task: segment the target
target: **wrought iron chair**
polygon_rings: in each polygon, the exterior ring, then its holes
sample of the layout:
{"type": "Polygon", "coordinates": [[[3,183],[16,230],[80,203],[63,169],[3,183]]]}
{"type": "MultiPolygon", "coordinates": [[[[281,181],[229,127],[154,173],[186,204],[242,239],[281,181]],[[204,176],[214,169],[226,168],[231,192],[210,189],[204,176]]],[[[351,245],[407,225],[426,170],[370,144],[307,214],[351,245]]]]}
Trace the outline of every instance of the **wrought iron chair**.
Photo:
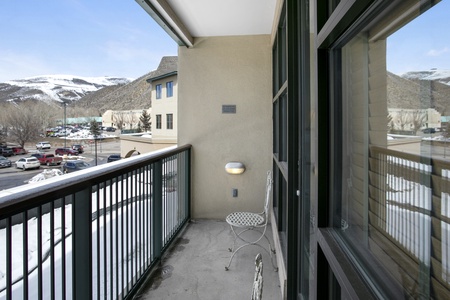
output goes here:
{"type": "Polygon", "coordinates": [[[246,246],[255,245],[260,247],[266,251],[270,256],[272,264],[276,271],[278,270],[273,261],[273,254],[275,254],[275,249],[273,249],[269,239],[266,234],[267,227],[269,219],[269,214],[272,185],[272,176],[270,170],[267,173],[267,178],[265,200],[264,209],[261,213],[245,212],[233,212],[226,217],[226,221],[230,226],[235,236],[233,244],[233,247],[228,249],[232,253],[228,265],[224,267],[226,271],[228,271],[232,261],[237,252],[246,246]],[[250,230],[258,232],[258,238],[250,240],[241,236],[246,232],[250,230]],[[268,251],[260,242],[264,237],[270,247],[268,251]],[[233,251],[236,244],[237,238],[245,243],[233,251]],[[243,229],[237,233],[238,228],[243,229]]]}

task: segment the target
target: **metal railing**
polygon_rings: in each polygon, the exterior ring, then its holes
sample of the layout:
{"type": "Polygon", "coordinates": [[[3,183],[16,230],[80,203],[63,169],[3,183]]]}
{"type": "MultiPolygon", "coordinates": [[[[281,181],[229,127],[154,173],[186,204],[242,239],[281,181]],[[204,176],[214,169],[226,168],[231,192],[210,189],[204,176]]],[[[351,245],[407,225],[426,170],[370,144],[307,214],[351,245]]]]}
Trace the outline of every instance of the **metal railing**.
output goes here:
{"type": "Polygon", "coordinates": [[[141,155],[113,163],[53,178],[37,183],[0,192],[0,299],[125,299],[131,297],[159,261],[162,255],[190,217],[190,144],[150,154],[141,155]]]}
{"type": "Polygon", "coordinates": [[[370,203],[369,207],[371,231],[371,237],[374,242],[372,246],[377,245],[390,259],[380,259],[389,270],[397,269],[390,274],[403,284],[412,298],[420,297],[438,299],[447,299],[450,292],[450,212],[449,208],[450,192],[450,161],[426,157],[387,149],[380,147],[371,147],[370,174],[370,203]]]}

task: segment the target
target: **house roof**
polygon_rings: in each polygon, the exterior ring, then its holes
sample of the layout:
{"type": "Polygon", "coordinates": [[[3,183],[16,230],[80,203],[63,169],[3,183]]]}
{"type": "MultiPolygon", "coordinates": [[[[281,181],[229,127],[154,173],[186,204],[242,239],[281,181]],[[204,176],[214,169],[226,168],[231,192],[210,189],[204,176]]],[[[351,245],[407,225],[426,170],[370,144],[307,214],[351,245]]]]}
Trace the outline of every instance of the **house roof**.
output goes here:
{"type": "Polygon", "coordinates": [[[153,81],[167,77],[178,74],[177,73],[178,61],[178,57],[176,56],[166,56],[162,58],[160,63],[157,69],[149,74],[149,77],[145,80],[150,83],[153,81]]]}
{"type": "Polygon", "coordinates": [[[181,0],[135,0],[178,44],[189,47],[193,47],[195,37],[250,35],[271,34],[274,21],[278,0],[229,0],[225,1],[213,0],[195,0],[191,1],[181,0]]]}

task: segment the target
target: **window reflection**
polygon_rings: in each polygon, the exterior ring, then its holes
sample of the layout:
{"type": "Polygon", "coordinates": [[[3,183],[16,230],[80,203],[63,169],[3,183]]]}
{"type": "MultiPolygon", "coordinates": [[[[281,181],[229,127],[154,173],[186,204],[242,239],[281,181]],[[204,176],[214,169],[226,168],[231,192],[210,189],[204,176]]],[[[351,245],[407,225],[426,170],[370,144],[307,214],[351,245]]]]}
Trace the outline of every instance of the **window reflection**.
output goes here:
{"type": "MultiPolygon", "coordinates": [[[[386,62],[394,50],[397,56],[398,48],[391,47],[391,39],[410,26],[415,26],[413,22],[394,32],[391,25],[398,23],[394,15],[382,25],[360,33],[340,49],[340,63],[338,67],[342,79],[341,92],[341,127],[338,131],[342,133],[341,157],[343,166],[339,171],[341,182],[337,189],[341,198],[334,215],[334,224],[362,271],[375,281],[382,294],[387,297],[446,299],[450,292],[450,204],[450,149],[447,145],[448,134],[446,114],[450,115],[450,75],[437,68],[424,70],[412,69],[400,74],[391,73],[386,62]]],[[[398,14],[398,18],[411,20],[420,12],[412,7],[408,16],[398,14]]],[[[439,4],[418,19],[440,8],[439,4]]],[[[422,30],[416,34],[431,34],[422,30]]],[[[415,66],[415,61],[411,61],[411,66],[415,66]]]]}

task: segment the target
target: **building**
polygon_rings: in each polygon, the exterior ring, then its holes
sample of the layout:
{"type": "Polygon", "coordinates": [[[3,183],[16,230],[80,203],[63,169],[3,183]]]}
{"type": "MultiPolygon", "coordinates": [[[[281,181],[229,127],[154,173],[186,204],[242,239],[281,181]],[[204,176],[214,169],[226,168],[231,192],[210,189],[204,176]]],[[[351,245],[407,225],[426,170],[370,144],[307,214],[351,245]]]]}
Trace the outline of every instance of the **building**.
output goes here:
{"type": "Polygon", "coordinates": [[[174,56],[167,56],[162,58],[160,63],[157,69],[149,74],[147,82],[151,84],[152,112],[151,110],[152,130],[152,143],[172,143],[176,144],[177,142],[178,96],[177,67],[178,57],[174,56]]]}
{"type": "Polygon", "coordinates": [[[144,109],[151,110],[144,107],[143,109],[133,110],[124,110],[118,111],[108,110],[103,113],[102,118],[102,127],[113,127],[124,131],[129,130],[138,130],[140,122],[140,118],[142,114],[144,109]]]}
{"type": "MultiPolygon", "coordinates": [[[[179,110],[184,112],[178,116],[178,145],[193,144],[192,174],[192,218],[223,218],[233,210],[258,210],[259,200],[238,201],[228,192],[236,187],[243,199],[262,199],[265,170],[274,170],[273,212],[272,225],[283,297],[287,299],[350,299],[448,298],[450,289],[449,245],[450,235],[448,200],[449,192],[440,171],[449,168],[441,157],[430,160],[432,154],[406,155],[400,150],[387,150],[387,117],[388,113],[387,84],[387,58],[393,50],[387,46],[392,36],[416,18],[421,19],[428,9],[439,10],[439,1],[388,0],[294,1],[174,1],[136,0],[167,32],[179,44],[178,63],[179,110]],[[245,174],[230,178],[222,169],[228,161],[242,161],[247,167],[245,174]]],[[[433,108],[430,97],[420,99],[422,108],[433,108]]]]}

